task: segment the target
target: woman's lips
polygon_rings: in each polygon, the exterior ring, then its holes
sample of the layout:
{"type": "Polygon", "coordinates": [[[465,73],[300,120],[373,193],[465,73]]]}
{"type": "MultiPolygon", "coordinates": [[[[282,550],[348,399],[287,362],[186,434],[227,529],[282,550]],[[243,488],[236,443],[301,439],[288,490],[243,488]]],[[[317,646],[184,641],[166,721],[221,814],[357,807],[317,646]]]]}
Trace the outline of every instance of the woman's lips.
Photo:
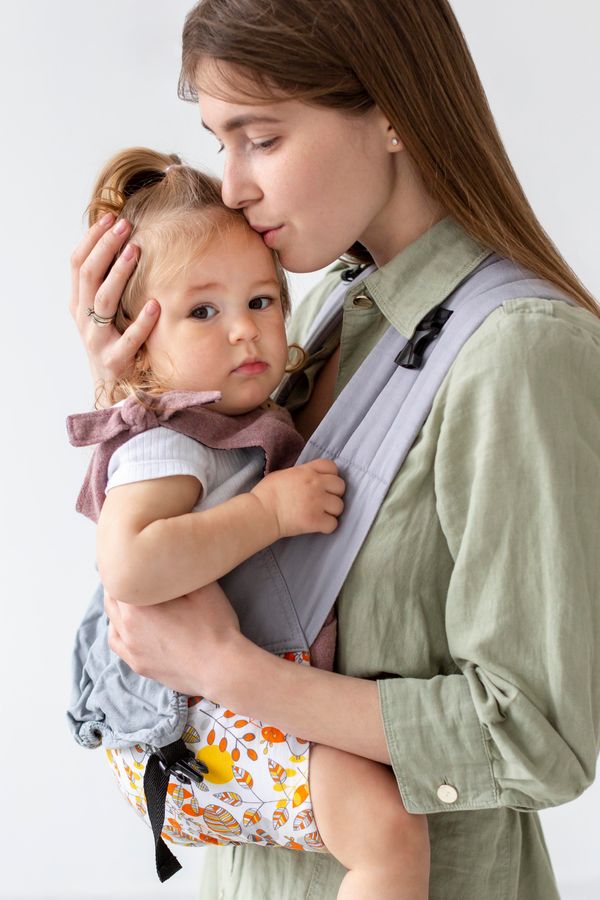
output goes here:
{"type": "Polygon", "coordinates": [[[272,248],[277,238],[283,227],[284,226],[279,226],[275,228],[269,229],[261,234],[264,242],[268,247],[272,248]]]}

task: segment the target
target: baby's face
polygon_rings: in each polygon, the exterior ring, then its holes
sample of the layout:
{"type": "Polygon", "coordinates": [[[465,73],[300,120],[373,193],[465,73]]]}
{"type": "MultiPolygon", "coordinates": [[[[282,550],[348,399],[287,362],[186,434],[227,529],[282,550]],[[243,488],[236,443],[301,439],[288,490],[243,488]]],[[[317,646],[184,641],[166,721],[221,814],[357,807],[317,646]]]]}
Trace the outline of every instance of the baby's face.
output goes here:
{"type": "Polygon", "coordinates": [[[167,389],[222,392],[222,399],[212,407],[223,413],[234,415],[252,410],[265,401],[281,381],[287,360],[287,345],[279,284],[272,255],[258,234],[242,223],[226,229],[212,239],[182,272],[165,285],[149,285],[148,297],[156,297],[162,307],[160,317],[146,344],[149,362],[155,375],[167,389]]]}

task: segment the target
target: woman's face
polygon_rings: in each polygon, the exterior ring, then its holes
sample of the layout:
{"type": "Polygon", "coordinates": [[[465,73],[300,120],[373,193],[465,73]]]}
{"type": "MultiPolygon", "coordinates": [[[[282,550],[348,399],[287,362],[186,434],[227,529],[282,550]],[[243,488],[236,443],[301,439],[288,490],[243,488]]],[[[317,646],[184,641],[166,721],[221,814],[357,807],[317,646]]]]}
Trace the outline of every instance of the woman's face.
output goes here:
{"type": "Polygon", "coordinates": [[[376,107],[359,117],[293,100],[276,101],[272,103],[230,102],[199,91],[199,101],[203,123],[217,138],[224,152],[223,200],[229,207],[242,209],[251,226],[262,233],[266,245],[277,251],[283,266],[293,272],[313,271],[330,264],[358,240],[370,249],[375,248],[381,232],[386,230],[386,212],[392,193],[395,177],[394,154],[390,152],[391,133],[387,121],[376,107]]]}

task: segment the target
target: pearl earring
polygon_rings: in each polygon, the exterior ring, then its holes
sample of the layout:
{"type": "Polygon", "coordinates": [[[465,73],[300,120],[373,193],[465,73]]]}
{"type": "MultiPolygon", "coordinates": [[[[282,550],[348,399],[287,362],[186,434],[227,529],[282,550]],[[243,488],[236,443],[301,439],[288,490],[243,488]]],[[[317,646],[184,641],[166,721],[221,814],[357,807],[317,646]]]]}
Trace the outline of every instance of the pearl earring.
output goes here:
{"type": "Polygon", "coordinates": [[[399,139],[396,137],[392,137],[391,142],[393,146],[398,146],[399,144],[399,139]]]}

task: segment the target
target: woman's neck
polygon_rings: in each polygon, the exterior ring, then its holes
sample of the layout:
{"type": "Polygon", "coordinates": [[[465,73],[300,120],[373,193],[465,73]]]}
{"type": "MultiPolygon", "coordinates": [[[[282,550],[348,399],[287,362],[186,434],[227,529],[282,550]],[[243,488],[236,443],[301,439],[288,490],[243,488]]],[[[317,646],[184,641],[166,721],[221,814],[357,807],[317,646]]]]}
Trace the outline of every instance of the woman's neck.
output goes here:
{"type": "Polygon", "coordinates": [[[398,160],[396,175],[388,201],[360,239],[361,243],[368,249],[378,267],[383,266],[429,230],[447,215],[447,211],[427,192],[420,176],[406,153],[403,159],[398,160]]]}

